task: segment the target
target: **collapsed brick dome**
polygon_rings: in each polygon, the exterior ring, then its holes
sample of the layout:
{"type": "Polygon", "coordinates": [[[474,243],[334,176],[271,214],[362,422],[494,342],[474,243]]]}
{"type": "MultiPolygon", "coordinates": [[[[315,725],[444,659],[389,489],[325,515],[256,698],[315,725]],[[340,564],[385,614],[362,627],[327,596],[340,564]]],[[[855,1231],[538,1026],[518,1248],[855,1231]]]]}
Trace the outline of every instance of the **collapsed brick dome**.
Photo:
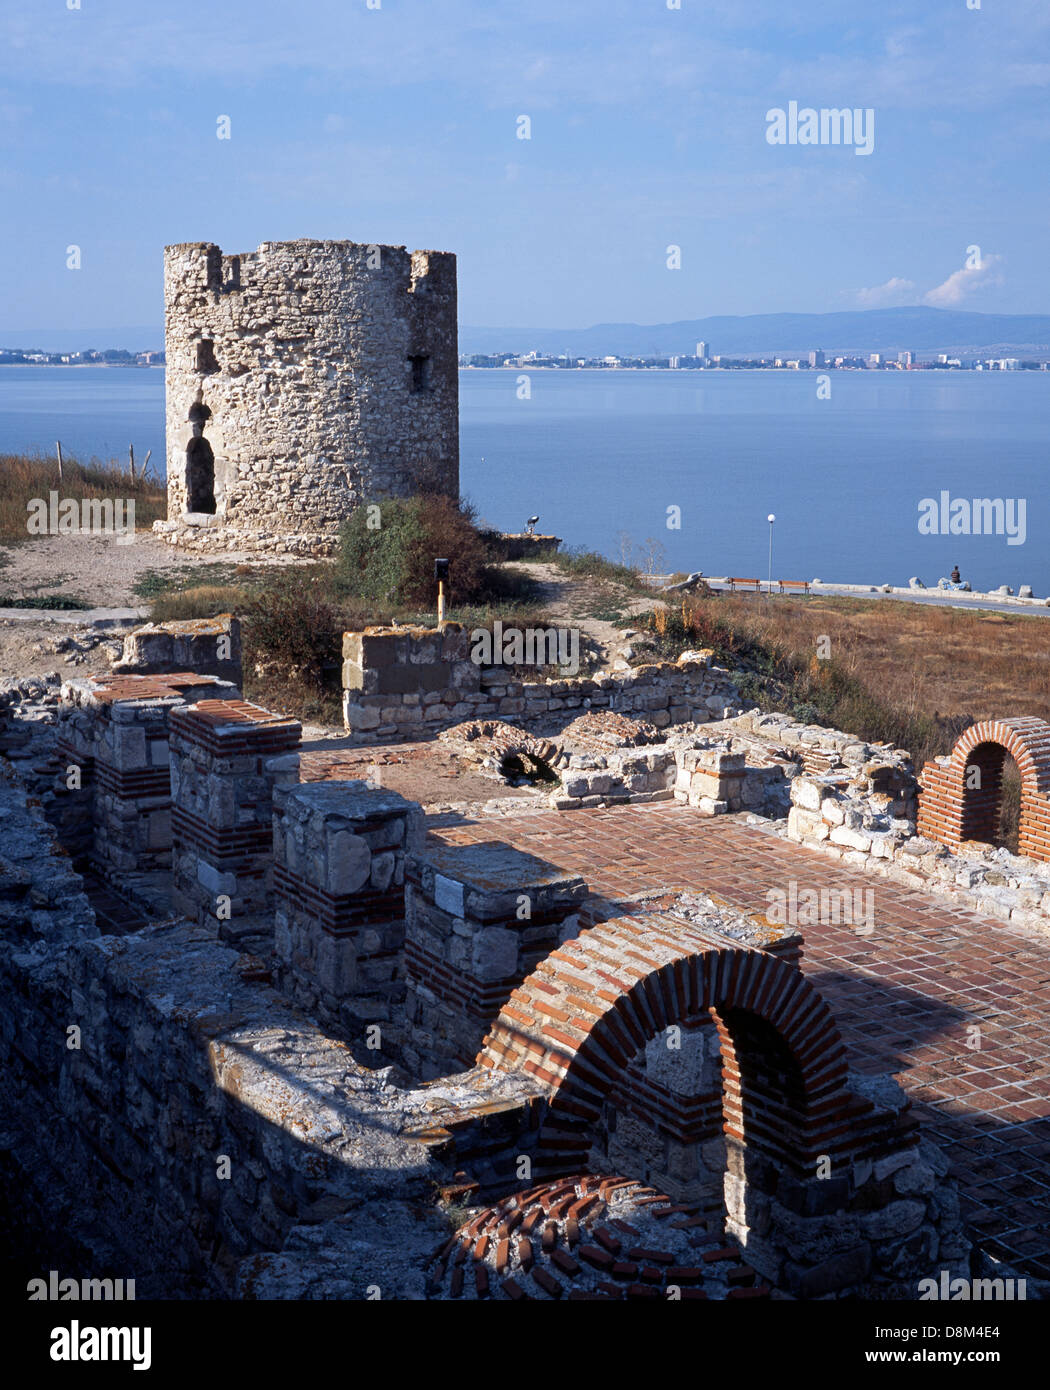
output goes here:
{"type": "Polygon", "coordinates": [[[674,1204],[669,1197],[637,1181],[620,1177],[581,1175],[534,1187],[506,1198],[466,1222],[441,1249],[428,1271],[428,1296],[433,1299],[569,1300],[670,1298],[716,1300],[769,1297],[770,1290],[721,1234],[719,1217],[703,1216],[698,1206],[674,1204]]]}

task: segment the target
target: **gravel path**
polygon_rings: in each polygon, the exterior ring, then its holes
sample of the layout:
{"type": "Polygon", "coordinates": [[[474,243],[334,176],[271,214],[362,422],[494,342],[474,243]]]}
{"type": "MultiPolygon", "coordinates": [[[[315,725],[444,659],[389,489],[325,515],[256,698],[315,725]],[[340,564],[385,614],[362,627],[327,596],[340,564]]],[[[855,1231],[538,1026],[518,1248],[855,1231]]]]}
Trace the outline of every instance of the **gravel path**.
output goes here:
{"type": "Polygon", "coordinates": [[[549,617],[557,624],[579,627],[583,636],[592,640],[600,649],[603,659],[607,659],[612,651],[623,644],[623,630],[610,621],[594,616],[595,612],[615,610],[629,616],[665,606],[662,600],[648,594],[639,595],[607,580],[573,577],[551,563],[535,562],[517,562],[507,566],[527,573],[540,584],[542,591],[541,603],[549,617]]]}

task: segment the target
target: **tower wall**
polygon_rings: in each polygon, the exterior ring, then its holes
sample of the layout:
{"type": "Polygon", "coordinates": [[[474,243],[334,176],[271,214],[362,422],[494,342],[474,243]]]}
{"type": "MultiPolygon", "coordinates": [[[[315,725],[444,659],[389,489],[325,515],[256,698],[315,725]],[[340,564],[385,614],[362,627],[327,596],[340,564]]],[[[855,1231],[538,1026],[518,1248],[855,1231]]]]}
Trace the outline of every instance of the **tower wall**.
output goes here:
{"type": "Polygon", "coordinates": [[[458,380],[456,262],[454,254],[346,242],[301,241],[262,244],[253,254],[227,255],[210,243],[181,244],[165,248],[166,402],[168,521],[157,525],[174,542],[201,548],[329,551],[342,520],[363,503],[430,490],[458,496],[458,380]]]}

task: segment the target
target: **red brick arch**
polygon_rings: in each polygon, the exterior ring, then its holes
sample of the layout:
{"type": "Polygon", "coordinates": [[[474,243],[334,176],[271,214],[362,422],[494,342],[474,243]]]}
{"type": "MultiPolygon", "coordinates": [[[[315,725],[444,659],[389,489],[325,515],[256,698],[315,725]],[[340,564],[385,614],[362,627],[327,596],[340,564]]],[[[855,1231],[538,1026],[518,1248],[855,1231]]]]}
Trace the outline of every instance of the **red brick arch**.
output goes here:
{"type": "Polygon", "coordinates": [[[917,827],[920,834],[956,849],[965,841],[994,842],[997,838],[1002,795],[1002,776],[1006,753],[1013,757],[1020,771],[1022,783],[1018,852],[1036,860],[1050,861],[1050,724],[1032,716],[981,722],[966,730],[957,741],[947,764],[930,762],[923,769],[917,827]],[[979,786],[968,785],[971,767],[980,770],[979,786]]]}
{"type": "Polygon", "coordinates": [[[548,1109],[540,1134],[538,1161],[544,1174],[582,1172],[606,1096],[622,1082],[626,1069],[646,1043],[672,1025],[716,1021],[723,1047],[723,1127],[726,1135],[805,1172],[820,1155],[860,1154],[882,1149],[886,1117],[846,1089],[846,1052],[827,1005],[796,965],[765,951],[731,944],[668,914],[618,918],[591,928],[549,955],[510,997],[477,1056],[479,1066],[502,1070],[525,1070],[538,1079],[547,1092],[548,1109]]]}

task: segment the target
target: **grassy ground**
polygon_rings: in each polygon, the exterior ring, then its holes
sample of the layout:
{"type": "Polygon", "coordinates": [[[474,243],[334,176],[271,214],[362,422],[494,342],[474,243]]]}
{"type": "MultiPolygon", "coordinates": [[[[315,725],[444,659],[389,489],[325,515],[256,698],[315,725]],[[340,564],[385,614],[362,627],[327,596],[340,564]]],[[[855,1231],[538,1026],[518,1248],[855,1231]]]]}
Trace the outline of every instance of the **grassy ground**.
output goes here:
{"type": "Polygon", "coordinates": [[[136,529],[148,529],[154,520],[166,517],[166,500],[164,488],[154,477],[132,481],[126,466],[93,460],[85,465],[72,458],[64,458],[62,480],[58,478],[57,460],[50,457],[0,454],[0,543],[10,545],[31,539],[27,527],[27,504],[36,499],[47,500],[51,491],[56,491],[61,499],[119,499],[127,502],[134,501],[136,529]]]}

